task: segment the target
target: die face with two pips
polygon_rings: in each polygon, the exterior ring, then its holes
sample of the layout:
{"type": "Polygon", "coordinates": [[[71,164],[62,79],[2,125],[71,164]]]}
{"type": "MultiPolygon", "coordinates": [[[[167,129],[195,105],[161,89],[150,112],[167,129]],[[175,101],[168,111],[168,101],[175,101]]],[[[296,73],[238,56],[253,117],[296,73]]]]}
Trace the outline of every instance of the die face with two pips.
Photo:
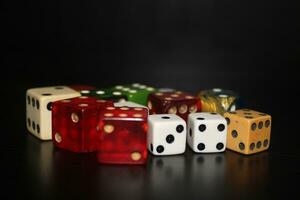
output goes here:
{"type": "Polygon", "coordinates": [[[148,119],[148,133],[147,146],[150,152],[154,155],[170,155],[181,154],[185,152],[186,146],[186,122],[181,118],[174,114],[159,114],[155,115],[150,115],[148,119]]]}
{"type": "Polygon", "coordinates": [[[252,154],[263,151],[269,148],[270,143],[271,129],[271,116],[267,114],[247,109],[242,109],[232,112],[228,112],[224,114],[225,119],[226,118],[228,126],[227,144],[227,148],[240,153],[245,154],[252,154]]]}
{"type": "Polygon", "coordinates": [[[52,115],[51,111],[52,107],[52,102],[64,99],[76,97],[81,96],[80,93],[66,86],[55,86],[51,87],[47,87],[37,88],[28,89],[26,93],[26,122],[28,131],[38,138],[42,140],[52,140],[52,129],[51,125],[52,115]]]}
{"type": "Polygon", "coordinates": [[[147,141],[147,127],[148,110],[144,108],[138,107],[106,107],[102,113],[100,119],[98,127],[100,131],[99,144],[100,145],[97,157],[98,157],[98,162],[102,163],[113,164],[145,164],[147,159],[147,149],[146,145],[147,141]]]}
{"type": "Polygon", "coordinates": [[[188,124],[188,132],[187,141],[189,145],[194,152],[201,153],[214,153],[221,152],[225,151],[226,146],[227,128],[226,119],[219,114],[215,113],[210,113],[202,112],[200,113],[194,113],[189,115],[188,124]]]}
{"type": "Polygon", "coordinates": [[[98,132],[97,128],[99,120],[99,116],[103,109],[108,106],[113,106],[113,102],[109,101],[96,99],[91,97],[82,96],[75,98],[71,99],[67,99],[59,101],[53,103],[52,114],[52,134],[53,142],[55,146],[63,149],[75,152],[92,152],[97,150],[98,146],[98,132]]]}
{"type": "Polygon", "coordinates": [[[175,114],[187,121],[188,115],[191,113],[200,112],[201,110],[201,103],[199,98],[179,91],[175,92],[158,92],[150,94],[148,100],[148,107],[150,111],[150,114],[175,114]]]}

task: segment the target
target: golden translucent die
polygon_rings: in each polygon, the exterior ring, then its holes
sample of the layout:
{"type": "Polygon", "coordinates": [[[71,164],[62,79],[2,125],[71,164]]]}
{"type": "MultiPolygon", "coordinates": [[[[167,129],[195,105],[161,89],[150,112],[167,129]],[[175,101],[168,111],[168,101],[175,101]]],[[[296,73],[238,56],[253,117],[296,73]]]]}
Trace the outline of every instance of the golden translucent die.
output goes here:
{"type": "Polygon", "coordinates": [[[270,143],[271,127],[271,116],[267,114],[247,109],[241,109],[233,112],[227,112],[223,115],[227,121],[228,126],[227,133],[227,148],[234,151],[247,155],[257,153],[265,150],[269,148],[270,143]]]}

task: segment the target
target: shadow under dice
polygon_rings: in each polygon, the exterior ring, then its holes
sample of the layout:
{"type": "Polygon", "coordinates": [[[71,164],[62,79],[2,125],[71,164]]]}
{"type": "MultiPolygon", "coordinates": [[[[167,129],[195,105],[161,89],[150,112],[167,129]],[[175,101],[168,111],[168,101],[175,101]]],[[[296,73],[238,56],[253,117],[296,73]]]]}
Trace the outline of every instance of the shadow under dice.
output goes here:
{"type": "Polygon", "coordinates": [[[179,91],[175,92],[158,92],[150,94],[148,100],[148,107],[150,111],[150,114],[176,114],[182,118],[187,121],[188,115],[191,113],[200,112],[201,110],[201,103],[199,98],[179,91]]]}
{"type": "Polygon", "coordinates": [[[147,150],[146,146],[147,140],[147,126],[148,110],[144,108],[136,107],[107,107],[101,115],[99,124],[100,136],[99,145],[100,145],[97,157],[98,157],[98,162],[102,163],[115,164],[145,164],[147,159],[147,150]]]}
{"type": "Polygon", "coordinates": [[[80,93],[66,86],[54,86],[52,87],[48,87],[36,88],[28,89],[26,93],[26,113],[27,127],[28,131],[32,133],[35,136],[42,140],[51,140],[52,136],[52,127],[51,116],[52,102],[64,99],[76,97],[81,96],[80,93]]]}
{"type": "Polygon", "coordinates": [[[176,115],[172,114],[159,114],[157,115],[150,115],[148,119],[148,134],[147,145],[150,152],[155,155],[171,155],[180,154],[185,152],[186,144],[186,122],[181,118],[176,115]]]}
{"type": "Polygon", "coordinates": [[[189,145],[194,152],[201,153],[208,153],[221,152],[225,151],[226,146],[227,126],[225,118],[220,115],[216,113],[207,113],[204,112],[200,113],[194,113],[189,115],[188,124],[188,133],[187,140],[189,145]]]}
{"type": "Polygon", "coordinates": [[[53,142],[55,146],[64,149],[75,152],[92,152],[97,150],[98,144],[98,132],[97,128],[99,120],[99,115],[103,109],[109,106],[113,106],[113,102],[104,100],[99,100],[95,98],[91,97],[82,96],[77,98],[69,99],[58,101],[53,103],[52,114],[52,132],[53,142]]]}
{"type": "Polygon", "coordinates": [[[112,88],[112,90],[115,90],[121,92],[126,95],[126,96],[128,100],[129,101],[140,104],[146,106],[149,94],[157,90],[155,88],[144,85],[137,83],[132,83],[134,84],[122,85],[118,85],[112,88]]]}
{"type": "Polygon", "coordinates": [[[271,116],[264,113],[259,112],[247,109],[241,109],[234,112],[228,112],[224,114],[225,119],[226,118],[228,126],[227,144],[227,148],[240,153],[245,154],[251,154],[263,151],[269,148],[270,143],[271,131],[271,116]]]}

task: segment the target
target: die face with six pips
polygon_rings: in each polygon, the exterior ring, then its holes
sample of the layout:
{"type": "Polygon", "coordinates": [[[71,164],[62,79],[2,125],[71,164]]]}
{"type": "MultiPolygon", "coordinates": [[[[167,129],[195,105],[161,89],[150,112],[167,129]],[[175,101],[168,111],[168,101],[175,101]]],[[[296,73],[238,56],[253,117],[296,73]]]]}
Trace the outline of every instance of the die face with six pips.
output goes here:
{"type": "Polygon", "coordinates": [[[188,115],[191,113],[200,112],[201,110],[201,103],[199,98],[183,92],[178,91],[176,92],[158,92],[150,94],[148,100],[148,107],[150,111],[150,114],[175,114],[187,121],[188,115]]]}
{"type": "Polygon", "coordinates": [[[97,157],[99,163],[117,164],[145,164],[147,157],[147,150],[146,146],[147,140],[147,127],[148,111],[146,108],[136,107],[106,107],[100,115],[100,120],[98,125],[99,131],[99,148],[97,157]]]}
{"type": "Polygon", "coordinates": [[[75,152],[90,152],[97,151],[98,147],[98,128],[99,116],[103,109],[108,106],[113,106],[113,102],[109,101],[96,99],[91,97],[82,96],[77,98],[61,100],[53,103],[52,114],[52,133],[53,141],[55,146],[63,149],[75,152]]]}
{"type": "Polygon", "coordinates": [[[238,152],[244,154],[252,154],[263,151],[269,148],[270,143],[271,129],[271,116],[267,114],[247,109],[242,109],[232,112],[228,112],[223,115],[227,121],[228,127],[227,144],[227,148],[238,152]]]}

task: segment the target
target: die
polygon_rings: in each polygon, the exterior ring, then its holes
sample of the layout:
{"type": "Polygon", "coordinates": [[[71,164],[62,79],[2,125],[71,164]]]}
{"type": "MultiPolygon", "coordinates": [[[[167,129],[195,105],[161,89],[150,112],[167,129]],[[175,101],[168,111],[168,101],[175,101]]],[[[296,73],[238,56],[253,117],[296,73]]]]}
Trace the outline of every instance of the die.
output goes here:
{"type": "Polygon", "coordinates": [[[158,114],[156,115],[150,115],[148,118],[148,125],[147,146],[149,151],[154,155],[170,155],[181,154],[185,152],[186,144],[186,123],[183,119],[178,116],[174,114],[158,114]]]}
{"type": "Polygon", "coordinates": [[[111,89],[103,88],[105,89],[88,90],[80,92],[84,95],[89,96],[91,96],[100,99],[106,100],[110,100],[114,102],[121,102],[127,100],[127,96],[122,92],[120,91],[116,91],[111,89]]]}
{"type": "Polygon", "coordinates": [[[138,107],[131,108],[129,107],[106,107],[104,111],[99,115],[101,115],[99,123],[99,147],[97,155],[98,161],[99,163],[118,164],[145,164],[147,159],[147,124],[148,113],[147,109],[138,107]]]}
{"type": "Polygon", "coordinates": [[[237,93],[233,91],[217,88],[213,88],[215,89],[205,90],[200,92],[198,96],[200,97],[202,106],[202,111],[205,112],[216,112],[223,115],[225,112],[230,111],[234,111],[239,108],[243,106],[241,99],[237,93]]]}
{"type": "Polygon", "coordinates": [[[112,90],[116,90],[123,93],[127,96],[127,100],[142,105],[146,106],[149,94],[157,90],[155,88],[144,85],[137,83],[132,83],[134,84],[122,85],[118,85],[112,88],[112,90]]]}
{"type": "Polygon", "coordinates": [[[57,147],[74,152],[92,152],[97,150],[98,144],[98,132],[97,128],[99,120],[100,114],[105,107],[109,106],[113,106],[113,102],[104,100],[99,100],[95,98],[91,97],[82,96],[75,98],[69,99],[53,102],[52,113],[52,136],[54,145],[57,147]]]}
{"type": "Polygon", "coordinates": [[[200,99],[189,94],[178,91],[176,92],[163,92],[165,93],[159,92],[153,93],[149,95],[148,103],[148,107],[150,111],[150,114],[176,114],[182,118],[187,121],[187,120],[189,113],[201,112],[201,104],[200,99]]]}
{"type": "Polygon", "coordinates": [[[270,144],[271,130],[271,116],[267,114],[248,109],[241,109],[233,112],[228,112],[224,114],[225,119],[226,118],[228,126],[227,145],[228,149],[247,155],[252,154],[263,151],[268,149],[270,144]]]}
{"type": "Polygon", "coordinates": [[[47,87],[37,88],[28,89],[26,93],[26,111],[27,127],[28,131],[38,138],[42,140],[50,140],[52,137],[52,127],[51,114],[52,102],[55,101],[70,98],[81,96],[80,93],[66,86],[55,86],[51,87],[47,87]]]}
{"type": "Polygon", "coordinates": [[[188,132],[187,141],[190,147],[194,152],[201,153],[214,153],[226,151],[225,150],[226,145],[227,127],[226,119],[219,114],[215,113],[208,113],[202,112],[200,113],[193,113],[189,115],[188,122],[188,132]]]}

